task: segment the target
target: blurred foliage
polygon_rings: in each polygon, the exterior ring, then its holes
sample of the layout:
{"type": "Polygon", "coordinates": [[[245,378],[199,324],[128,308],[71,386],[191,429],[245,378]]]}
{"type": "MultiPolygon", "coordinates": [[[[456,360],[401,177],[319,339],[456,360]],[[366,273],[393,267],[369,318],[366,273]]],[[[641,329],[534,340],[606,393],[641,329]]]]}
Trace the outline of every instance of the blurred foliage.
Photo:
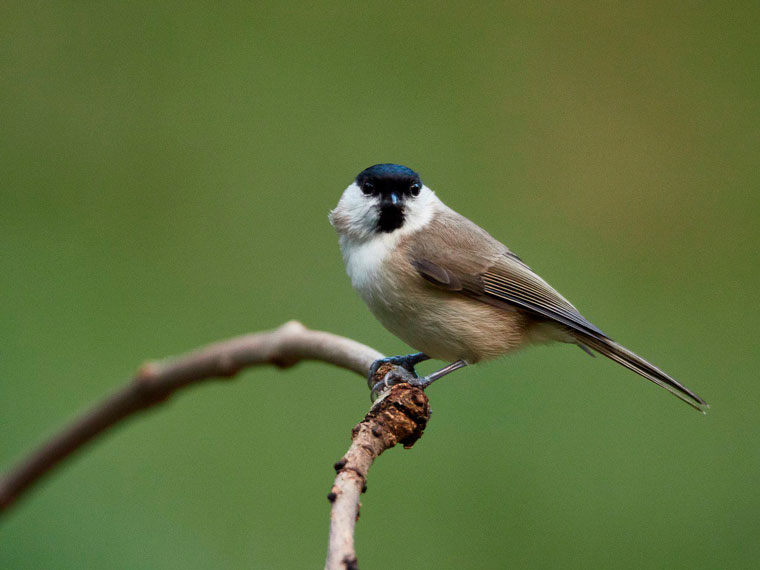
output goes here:
{"type": "MultiPolygon", "coordinates": [[[[372,471],[357,537],[362,568],[610,568],[726,569],[755,567],[760,556],[760,422],[758,411],[758,149],[760,145],[760,9],[757,3],[483,3],[445,8],[439,3],[8,2],[0,6],[0,199],[0,280],[0,465],[8,467],[45,436],[128,378],[141,362],[291,319],[358,339],[392,355],[407,348],[378,325],[351,289],[326,214],[358,171],[375,162],[399,162],[415,168],[444,201],[501,238],[604,330],[673,374],[713,404],[705,417],[619,366],[570,347],[539,348],[457,373],[430,390],[434,415],[426,435],[412,451],[392,450],[372,471]]],[[[159,411],[138,417],[78,455],[11,512],[0,533],[1,568],[305,568],[323,564],[333,463],[347,447],[350,429],[370,403],[363,381],[350,373],[311,363],[287,371],[259,370],[182,394],[159,411]]]]}

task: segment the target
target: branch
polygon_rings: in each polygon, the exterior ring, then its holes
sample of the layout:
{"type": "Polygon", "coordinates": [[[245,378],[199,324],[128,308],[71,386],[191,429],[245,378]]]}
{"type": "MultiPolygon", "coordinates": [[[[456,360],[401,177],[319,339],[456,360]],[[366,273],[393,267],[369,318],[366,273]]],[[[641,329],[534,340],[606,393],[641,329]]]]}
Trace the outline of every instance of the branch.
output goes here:
{"type": "MultiPolygon", "coordinates": [[[[289,368],[302,360],[318,360],[351,370],[365,378],[371,364],[382,355],[375,350],[350,339],[319,331],[311,331],[294,320],[273,331],[242,336],[213,344],[181,356],[144,365],[127,385],[95,406],[45,443],[0,479],[0,514],[2,514],[47,473],[90,441],[133,414],[164,402],[176,391],[208,379],[232,377],[245,367],[266,364],[289,368]]],[[[335,464],[337,475],[328,498],[332,502],[328,553],[325,570],[357,570],[357,560],[354,545],[354,528],[359,515],[360,496],[366,489],[366,478],[373,461],[386,450],[400,443],[409,449],[421,436],[430,415],[428,400],[423,391],[408,384],[398,384],[385,391],[352,433],[352,444],[342,459],[335,464]]],[[[404,377],[406,371],[390,364],[381,366],[369,383],[370,387],[391,372],[404,377]]]]}
{"type": "Polygon", "coordinates": [[[0,479],[0,514],[4,513],[26,491],[63,460],[116,424],[138,412],[164,402],[176,391],[205,380],[222,377],[229,378],[246,367],[266,364],[289,368],[302,360],[318,360],[354,371],[366,378],[370,363],[383,356],[373,349],[350,339],[324,332],[309,330],[299,323],[292,321],[272,331],[246,335],[213,344],[178,357],[146,364],[127,385],[92,408],[37,449],[0,479]]]}
{"type": "MultiPolygon", "coordinates": [[[[420,438],[430,416],[430,410],[427,397],[421,389],[400,383],[384,393],[361,422],[354,427],[352,434],[352,444],[342,459],[335,464],[337,476],[328,497],[332,504],[328,551],[325,570],[357,570],[358,566],[354,543],[354,528],[359,516],[360,496],[365,491],[368,472],[374,460],[386,450],[401,442],[408,449],[420,438]]],[[[381,379],[392,367],[386,364],[379,369],[374,379],[381,379]]]]}

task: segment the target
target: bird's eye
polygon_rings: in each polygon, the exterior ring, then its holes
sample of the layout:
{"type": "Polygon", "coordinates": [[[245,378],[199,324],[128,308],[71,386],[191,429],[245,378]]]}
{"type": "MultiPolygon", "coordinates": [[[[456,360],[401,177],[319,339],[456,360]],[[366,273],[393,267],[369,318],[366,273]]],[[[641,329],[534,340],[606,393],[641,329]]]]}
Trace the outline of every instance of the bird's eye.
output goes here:
{"type": "Polygon", "coordinates": [[[370,182],[364,182],[362,185],[362,190],[363,194],[368,195],[372,193],[374,189],[374,185],[370,182]]]}
{"type": "Polygon", "coordinates": [[[410,192],[412,196],[418,196],[420,192],[421,188],[421,184],[415,183],[410,186],[410,192]]]}

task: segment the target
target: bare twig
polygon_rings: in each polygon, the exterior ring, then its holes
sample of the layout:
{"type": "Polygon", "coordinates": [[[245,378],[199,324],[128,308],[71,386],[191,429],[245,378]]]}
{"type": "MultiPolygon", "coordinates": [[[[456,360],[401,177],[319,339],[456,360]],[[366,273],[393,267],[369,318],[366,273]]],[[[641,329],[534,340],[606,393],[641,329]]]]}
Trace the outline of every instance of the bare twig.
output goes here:
{"type": "MultiPolygon", "coordinates": [[[[308,329],[293,320],[273,331],[242,336],[210,345],[179,357],[146,364],[127,385],[95,406],[36,450],[0,479],[0,515],[4,512],[47,473],[68,457],[111,427],[138,412],[164,402],[176,391],[204,380],[231,377],[246,367],[265,364],[288,368],[303,360],[319,360],[354,371],[365,378],[371,364],[382,355],[373,349],[347,338],[308,329]]],[[[423,391],[408,384],[399,384],[385,391],[352,433],[352,443],[345,455],[335,466],[338,473],[328,498],[332,503],[329,541],[326,570],[357,570],[357,561],[354,545],[354,531],[359,512],[359,497],[366,488],[366,479],[370,466],[378,456],[398,443],[410,448],[421,435],[429,418],[428,400],[423,391]]],[[[405,371],[387,363],[380,367],[370,382],[370,387],[391,371],[403,377],[405,371]]]]}
{"type": "Polygon", "coordinates": [[[204,380],[222,377],[231,377],[246,367],[265,364],[288,367],[302,360],[319,360],[354,371],[365,377],[372,362],[383,356],[373,349],[350,339],[319,331],[311,331],[294,320],[273,331],[247,335],[216,343],[179,357],[146,364],[126,386],[96,405],[37,449],[0,479],[0,513],[6,511],[17,499],[43,476],[63,460],[112,426],[138,412],[165,401],[176,391],[204,380]]]}
{"type": "MultiPolygon", "coordinates": [[[[360,494],[366,490],[366,480],[369,469],[375,459],[386,450],[400,443],[406,448],[411,447],[421,436],[430,415],[428,399],[421,389],[404,384],[395,385],[379,399],[361,422],[354,427],[352,435],[352,444],[342,459],[335,464],[337,476],[328,497],[332,504],[328,551],[325,570],[356,570],[358,565],[354,544],[354,528],[359,515],[360,494]]],[[[389,370],[383,365],[375,378],[380,378],[389,370]]]]}

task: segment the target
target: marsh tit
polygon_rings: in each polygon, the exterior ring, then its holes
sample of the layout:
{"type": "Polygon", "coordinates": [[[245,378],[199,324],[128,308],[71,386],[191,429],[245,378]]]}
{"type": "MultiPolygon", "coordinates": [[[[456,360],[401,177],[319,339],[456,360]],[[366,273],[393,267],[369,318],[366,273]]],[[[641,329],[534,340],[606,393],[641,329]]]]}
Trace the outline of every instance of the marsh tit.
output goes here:
{"type": "MultiPolygon", "coordinates": [[[[328,219],[339,234],[339,243],[351,283],[377,319],[391,332],[421,353],[376,360],[370,371],[370,380],[381,364],[389,361],[409,373],[402,380],[424,388],[442,376],[467,365],[496,358],[529,345],[554,341],[575,344],[590,354],[596,351],[669,391],[696,409],[704,411],[708,404],[699,396],[647,361],[615,342],[580,314],[578,310],[504,245],[478,226],[442,203],[413,170],[397,164],[378,164],[363,170],[345,190],[328,219]],[[450,361],[448,366],[422,379],[414,371],[415,364],[430,358],[450,361]]],[[[387,381],[374,386],[373,395],[383,388],[387,381]]]]}

